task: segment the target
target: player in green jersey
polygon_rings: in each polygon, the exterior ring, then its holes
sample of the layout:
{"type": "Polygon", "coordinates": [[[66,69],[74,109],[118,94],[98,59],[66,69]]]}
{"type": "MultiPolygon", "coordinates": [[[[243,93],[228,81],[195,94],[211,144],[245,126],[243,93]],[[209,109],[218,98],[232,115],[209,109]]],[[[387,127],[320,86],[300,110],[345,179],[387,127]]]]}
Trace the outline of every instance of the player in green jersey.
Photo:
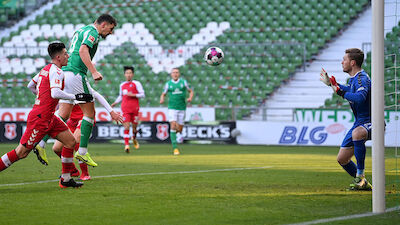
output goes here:
{"type": "Polygon", "coordinates": [[[173,68],[171,74],[172,79],[165,84],[163,92],[160,97],[160,104],[164,103],[167,92],[169,96],[168,106],[168,110],[170,126],[170,136],[172,147],[173,147],[174,155],[179,155],[180,153],[177,146],[177,134],[181,135],[184,123],[185,117],[186,105],[186,101],[191,102],[194,94],[193,90],[189,86],[186,80],[180,78],[180,72],[178,68],[173,68]],[[189,96],[186,100],[186,94],[187,90],[189,92],[189,96]]]}
{"type": "MultiPolygon", "coordinates": [[[[67,66],[63,67],[62,69],[65,75],[65,87],[64,91],[68,93],[87,93],[92,94],[93,92],[91,87],[87,79],[87,70],[91,72],[93,79],[99,81],[103,79],[102,73],[98,72],[92,61],[97,49],[100,37],[104,38],[113,33],[114,28],[117,24],[116,20],[111,15],[103,14],[92,24],[81,28],[75,32],[70,43],[69,51],[70,59],[67,66]]],[[[75,158],[82,161],[91,166],[98,166],[91,158],[90,155],[87,151],[88,142],[91,134],[94,122],[95,114],[94,102],[66,101],[60,101],[59,116],[66,121],[70,116],[74,104],[79,104],[84,114],[81,125],[81,137],[79,150],[75,153],[75,158]]],[[[120,115],[114,111],[111,115],[112,119],[119,121],[122,120],[120,115]]]]}

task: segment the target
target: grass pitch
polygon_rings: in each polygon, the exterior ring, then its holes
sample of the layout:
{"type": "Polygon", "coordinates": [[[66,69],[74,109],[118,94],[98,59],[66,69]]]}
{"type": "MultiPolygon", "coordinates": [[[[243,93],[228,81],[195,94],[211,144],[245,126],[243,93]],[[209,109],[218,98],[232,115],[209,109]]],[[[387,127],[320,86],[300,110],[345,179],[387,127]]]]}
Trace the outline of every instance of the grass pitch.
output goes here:
{"type": "MultiPolygon", "coordinates": [[[[50,165],[46,167],[40,164],[33,153],[0,173],[0,224],[158,224],[288,224],[363,213],[371,211],[371,192],[353,192],[345,191],[352,178],[346,174],[336,162],[337,148],[319,147],[280,147],[258,146],[216,145],[181,145],[182,156],[173,156],[170,145],[142,144],[140,150],[125,154],[122,145],[114,144],[91,144],[89,152],[100,167],[89,169],[92,179],[79,189],[60,189],[56,181],[61,171],[61,163],[57,156],[50,151],[51,143],[47,146],[50,165]]],[[[398,159],[394,158],[394,149],[386,149],[386,202],[388,208],[400,205],[398,164],[398,159]]],[[[399,210],[390,213],[365,218],[334,222],[329,224],[397,224],[400,220],[399,210]]],[[[368,177],[371,181],[371,165],[370,148],[368,151],[366,164],[368,177]]],[[[1,155],[15,147],[17,144],[0,144],[1,155]]]]}

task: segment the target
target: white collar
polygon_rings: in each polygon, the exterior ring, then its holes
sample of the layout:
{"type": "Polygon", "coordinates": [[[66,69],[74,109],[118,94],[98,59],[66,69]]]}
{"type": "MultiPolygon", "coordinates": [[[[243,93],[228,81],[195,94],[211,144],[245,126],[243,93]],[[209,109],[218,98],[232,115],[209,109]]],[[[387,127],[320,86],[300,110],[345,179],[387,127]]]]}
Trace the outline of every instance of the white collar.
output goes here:
{"type": "Polygon", "coordinates": [[[171,79],[172,82],[176,84],[177,83],[181,80],[180,79],[179,77],[178,80],[174,81],[175,80],[171,79]]]}
{"type": "Polygon", "coordinates": [[[98,33],[98,31],[94,24],[89,25],[92,26],[98,33]]]}

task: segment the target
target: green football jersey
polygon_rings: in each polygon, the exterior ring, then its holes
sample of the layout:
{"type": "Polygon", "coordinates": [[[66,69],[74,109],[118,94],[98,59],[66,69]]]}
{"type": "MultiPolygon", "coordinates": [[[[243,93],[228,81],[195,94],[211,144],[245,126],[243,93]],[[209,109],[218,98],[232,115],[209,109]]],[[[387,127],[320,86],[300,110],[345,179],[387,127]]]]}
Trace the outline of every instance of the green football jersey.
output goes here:
{"type": "Polygon", "coordinates": [[[89,53],[92,60],[97,50],[98,45],[99,41],[99,34],[97,30],[94,25],[88,25],[81,28],[75,32],[72,38],[68,52],[70,57],[68,63],[69,64],[61,69],[65,71],[70,71],[76,74],[78,73],[82,75],[86,75],[88,69],[82,60],[79,54],[79,50],[82,44],[86,44],[89,48],[89,53]]]}
{"type": "Polygon", "coordinates": [[[180,110],[186,110],[186,95],[187,89],[191,89],[190,88],[186,80],[180,78],[176,81],[172,80],[172,79],[165,84],[163,93],[168,93],[169,97],[168,107],[169,109],[180,110]]]}

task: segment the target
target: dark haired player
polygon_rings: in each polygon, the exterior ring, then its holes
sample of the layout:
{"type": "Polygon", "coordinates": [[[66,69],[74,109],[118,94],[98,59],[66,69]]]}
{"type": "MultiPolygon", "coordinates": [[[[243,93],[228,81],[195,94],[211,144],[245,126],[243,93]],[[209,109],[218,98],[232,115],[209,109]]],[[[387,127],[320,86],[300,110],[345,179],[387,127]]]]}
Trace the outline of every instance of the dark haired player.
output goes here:
{"type": "Polygon", "coordinates": [[[48,52],[53,62],[45,66],[33,79],[36,83],[36,98],[35,103],[27,118],[27,126],[25,131],[21,138],[20,143],[17,148],[3,155],[0,161],[0,171],[5,169],[15,162],[26,157],[39,141],[47,134],[63,143],[64,147],[61,154],[62,168],[62,173],[59,184],[60,188],[75,187],[80,187],[84,183],[76,182],[71,178],[71,171],[73,160],[73,149],[76,143],[75,139],[65,123],[53,114],[60,99],[75,100],[86,102],[90,102],[93,98],[91,94],[86,93],[70,94],[63,91],[64,85],[64,74],[60,67],[67,65],[69,56],[63,43],[55,42],[48,45],[48,52]]]}
{"type": "MultiPolygon", "coordinates": [[[[76,31],[72,38],[69,49],[70,59],[67,66],[62,68],[65,74],[65,91],[72,94],[81,93],[93,94],[92,89],[87,79],[87,71],[90,71],[94,80],[102,80],[103,76],[97,70],[92,61],[97,49],[100,37],[104,38],[113,33],[113,29],[118,24],[112,16],[107,14],[103,14],[92,24],[83,27],[76,31]]],[[[60,101],[59,116],[66,122],[69,118],[74,104],[79,104],[84,114],[81,125],[81,135],[80,146],[78,150],[75,154],[75,158],[82,161],[91,166],[96,167],[97,163],[93,161],[87,149],[90,136],[91,136],[95,114],[94,102],[85,102],[73,100],[65,100],[60,101]]],[[[118,121],[119,119],[120,115],[115,112],[110,112],[112,119],[118,121]]]]}
{"type": "Polygon", "coordinates": [[[125,152],[129,153],[130,128],[130,124],[132,124],[132,138],[135,149],[139,149],[139,144],[136,138],[138,121],[139,117],[139,98],[144,98],[145,94],[141,83],[137,80],[133,80],[134,72],[134,67],[130,66],[124,66],[124,74],[126,81],[122,83],[121,82],[119,96],[111,106],[113,107],[122,101],[121,105],[121,109],[123,113],[123,117],[124,121],[123,124],[124,128],[124,132],[125,152]]]}

